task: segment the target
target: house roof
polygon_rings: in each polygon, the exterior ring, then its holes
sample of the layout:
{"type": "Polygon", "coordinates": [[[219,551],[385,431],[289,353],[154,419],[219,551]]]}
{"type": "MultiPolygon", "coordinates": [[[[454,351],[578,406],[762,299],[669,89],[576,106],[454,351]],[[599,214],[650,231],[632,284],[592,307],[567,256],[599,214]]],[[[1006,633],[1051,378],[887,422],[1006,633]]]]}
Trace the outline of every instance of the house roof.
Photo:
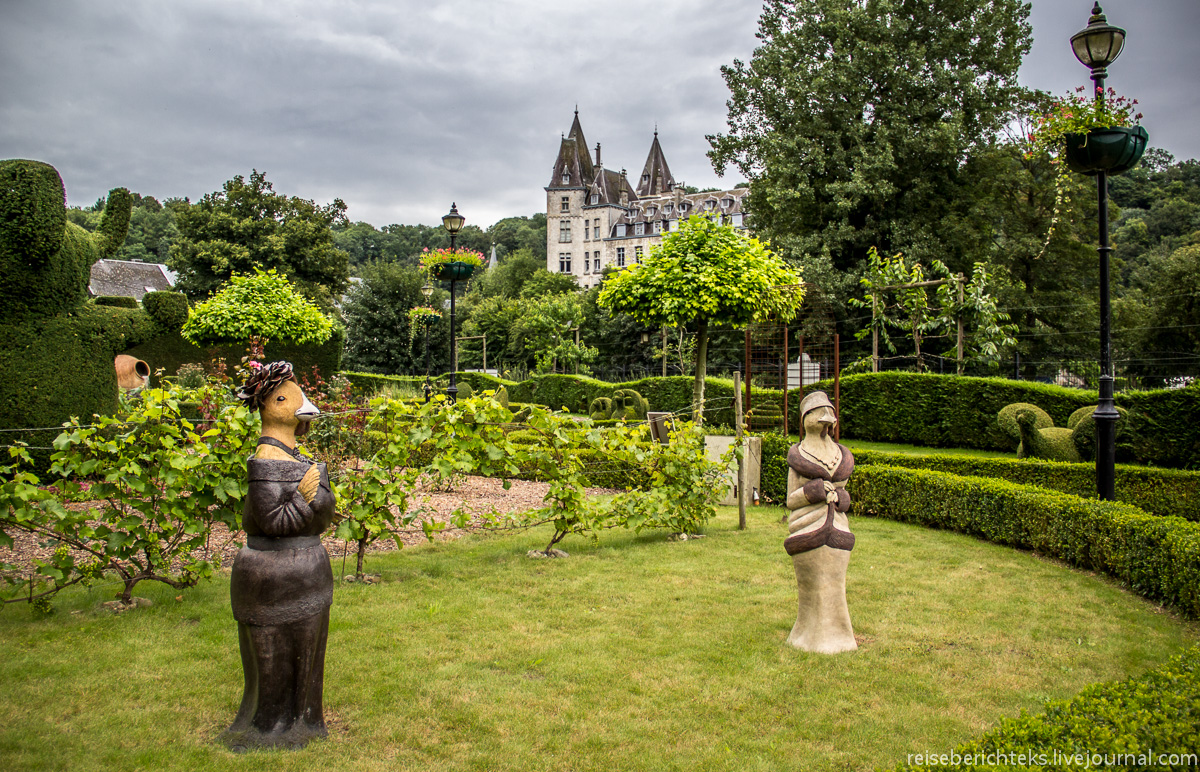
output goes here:
{"type": "Polygon", "coordinates": [[[140,301],[147,292],[171,290],[175,283],[175,274],[162,264],[131,261],[101,259],[92,266],[88,288],[89,296],[117,296],[132,297],[140,301]]]}
{"type": "Polygon", "coordinates": [[[669,192],[673,189],[675,183],[658,139],[658,133],[656,129],[652,143],[637,189],[638,197],[658,196],[669,192]]]}
{"type": "Polygon", "coordinates": [[[562,139],[559,152],[548,188],[588,187],[595,179],[595,168],[592,162],[576,109],[574,120],[569,133],[562,139]]]}

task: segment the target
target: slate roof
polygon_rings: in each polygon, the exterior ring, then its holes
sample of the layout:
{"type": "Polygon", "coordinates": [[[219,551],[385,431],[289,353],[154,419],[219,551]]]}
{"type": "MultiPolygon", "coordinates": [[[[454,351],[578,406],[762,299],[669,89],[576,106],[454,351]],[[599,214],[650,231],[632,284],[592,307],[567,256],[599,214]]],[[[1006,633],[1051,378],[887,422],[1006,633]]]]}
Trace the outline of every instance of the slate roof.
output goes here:
{"type": "Polygon", "coordinates": [[[624,173],[601,168],[594,181],[588,189],[585,206],[614,204],[620,206],[628,204],[622,204],[620,195],[623,190],[626,194],[626,202],[631,202],[637,200],[637,194],[630,185],[624,173]],[[593,195],[597,197],[595,204],[591,204],[593,195]]]}
{"type": "Polygon", "coordinates": [[[154,291],[172,290],[175,283],[175,275],[164,264],[102,259],[92,265],[88,290],[89,296],[94,297],[102,295],[132,297],[140,301],[147,292],[154,291]]]}
{"type": "Polygon", "coordinates": [[[638,196],[643,198],[660,195],[670,192],[674,187],[675,181],[671,173],[658,139],[658,133],[656,129],[652,143],[637,189],[638,196]]]}
{"type": "Polygon", "coordinates": [[[562,140],[558,157],[555,163],[549,188],[588,187],[595,178],[595,169],[591,159],[576,110],[572,126],[568,134],[562,140]]]}

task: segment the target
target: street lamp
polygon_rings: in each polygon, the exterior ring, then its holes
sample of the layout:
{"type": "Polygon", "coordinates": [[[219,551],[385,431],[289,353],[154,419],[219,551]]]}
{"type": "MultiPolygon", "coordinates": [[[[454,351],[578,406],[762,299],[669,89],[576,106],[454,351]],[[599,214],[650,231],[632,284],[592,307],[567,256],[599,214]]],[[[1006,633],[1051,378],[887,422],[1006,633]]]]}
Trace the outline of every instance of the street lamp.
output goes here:
{"type": "MultiPolygon", "coordinates": [[[[426,405],[430,400],[432,393],[432,385],[430,379],[429,319],[427,317],[424,322],[425,332],[425,373],[424,392],[426,405]]],[[[424,298],[427,306],[429,305],[434,289],[430,282],[427,280],[420,290],[424,298]]]]}
{"type": "MultiPolygon", "coordinates": [[[[450,403],[456,402],[457,394],[456,367],[457,363],[456,350],[455,292],[456,279],[451,278],[450,298],[451,302],[450,325],[450,353],[451,363],[450,382],[446,392],[450,403]]],[[[456,237],[465,223],[465,219],[457,210],[456,203],[452,203],[451,211],[442,217],[443,225],[450,236],[450,250],[454,250],[456,237]]]]}
{"type": "MultiPolygon", "coordinates": [[[[1098,497],[1112,501],[1115,496],[1115,432],[1119,415],[1115,408],[1110,332],[1111,312],[1109,289],[1109,261],[1111,250],[1108,240],[1108,204],[1107,171],[1101,170],[1097,173],[1100,277],[1100,369],[1098,406],[1093,415],[1096,428],[1097,453],[1096,460],[1096,480],[1098,497]]],[[[1107,75],[1107,66],[1117,59],[1123,47],[1126,30],[1109,25],[1100,5],[1096,1],[1087,27],[1071,37],[1072,50],[1077,59],[1091,70],[1091,78],[1095,84],[1095,99],[1104,101],[1104,82],[1107,75]]]]}

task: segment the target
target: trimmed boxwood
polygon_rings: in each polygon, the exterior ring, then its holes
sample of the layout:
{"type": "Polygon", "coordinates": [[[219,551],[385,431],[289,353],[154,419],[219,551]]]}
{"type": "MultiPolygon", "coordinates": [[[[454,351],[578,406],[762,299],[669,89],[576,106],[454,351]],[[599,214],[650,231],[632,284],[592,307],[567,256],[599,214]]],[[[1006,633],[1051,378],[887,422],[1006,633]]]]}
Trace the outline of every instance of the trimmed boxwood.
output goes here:
{"type": "Polygon", "coordinates": [[[1171,605],[1189,617],[1200,616],[1200,524],[1179,518],[1153,515],[1124,503],[1099,501],[991,478],[959,476],[940,472],[865,465],[856,469],[848,484],[855,516],[876,516],[967,533],[1000,544],[1032,550],[1076,566],[1108,574],[1148,598],[1171,605]]]}
{"type": "MultiPolygon", "coordinates": [[[[857,465],[874,465],[926,469],[961,475],[997,478],[1020,484],[1032,485],[1089,498],[1096,498],[1095,465],[1085,463],[1067,463],[1029,459],[976,458],[961,456],[929,455],[914,455],[868,450],[854,451],[857,465]]],[[[1176,516],[1200,523],[1200,472],[1125,465],[1117,465],[1115,491],[1118,500],[1159,516],[1176,516]]],[[[786,446],[772,458],[772,463],[786,472],[786,446]]],[[[766,473],[766,445],[764,441],[764,477],[766,473]]]]}
{"type": "Polygon", "coordinates": [[[153,291],[145,294],[142,299],[142,306],[149,314],[165,327],[173,330],[182,328],[183,324],[187,321],[189,308],[186,296],[179,292],[163,291],[153,291]]]}
{"type": "Polygon", "coordinates": [[[138,302],[136,298],[125,296],[98,295],[94,299],[95,305],[104,306],[126,308],[138,308],[138,302]]]}
{"type": "MultiPolygon", "coordinates": [[[[1019,402],[1033,403],[1050,415],[1056,426],[1066,427],[1072,414],[1080,408],[1097,404],[1097,392],[1037,383],[991,378],[893,372],[845,376],[840,383],[842,436],[863,440],[904,443],[930,447],[956,447],[1011,451],[1016,449],[997,424],[997,413],[1007,405],[1019,402]]],[[[1200,383],[1181,389],[1118,393],[1117,404],[1130,412],[1129,437],[1118,439],[1118,460],[1186,469],[1200,465],[1200,383]]],[[[799,390],[789,397],[790,425],[798,426],[799,390]]],[[[835,387],[831,380],[807,386],[805,391],[823,390],[832,395],[835,387]]]]}
{"type": "Polygon", "coordinates": [[[1047,702],[1041,714],[1003,719],[999,726],[947,753],[947,757],[896,766],[897,772],[909,770],[1022,769],[1083,769],[1087,768],[1136,769],[1181,769],[1195,767],[1195,760],[1172,758],[1172,754],[1196,754],[1200,744],[1200,647],[1193,646],[1160,666],[1140,675],[1123,680],[1090,685],[1071,700],[1047,702]],[[1096,754],[1101,760],[1065,762],[1062,755],[1096,754]],[[1026,763],[1017,761],[1025,753],[1026,763]],[[1144,756],[1153,751],[1155,758],[1144,756]]]}

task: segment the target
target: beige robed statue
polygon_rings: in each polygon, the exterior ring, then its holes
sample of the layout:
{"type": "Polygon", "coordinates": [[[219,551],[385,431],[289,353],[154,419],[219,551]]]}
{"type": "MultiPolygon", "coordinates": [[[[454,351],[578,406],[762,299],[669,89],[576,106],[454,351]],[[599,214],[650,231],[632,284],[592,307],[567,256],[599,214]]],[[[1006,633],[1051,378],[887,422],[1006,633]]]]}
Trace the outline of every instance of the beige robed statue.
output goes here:
{"type": "Polygon", "coordinates": [[[788,520],[789,534],[784,545],[794,564],[798,589],[798,616],[787,642],[796,648],[819,653],[835,653],[857,649],[846,600],[846,573],[855,538],[850,531],[846,514],[851,502],[845,487],[855,464],[849,449],[834,440],[833,431],[838,419],[826,393],[817,391],[806,395],[800,406],[803,439],[788,451],[788,493],[786,505],[790,512],[788,520]]]}

